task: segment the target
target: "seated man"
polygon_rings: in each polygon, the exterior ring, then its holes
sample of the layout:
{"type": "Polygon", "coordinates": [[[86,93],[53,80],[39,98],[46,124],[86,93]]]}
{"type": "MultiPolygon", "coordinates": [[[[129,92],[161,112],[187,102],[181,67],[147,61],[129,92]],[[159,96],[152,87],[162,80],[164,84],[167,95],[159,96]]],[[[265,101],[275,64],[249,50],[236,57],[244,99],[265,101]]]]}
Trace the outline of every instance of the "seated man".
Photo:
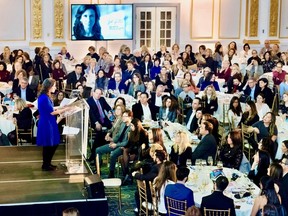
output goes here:
{"type": "Polygon", "coordinates": [[[155,107],[153,104],[149,104],[148,101],[148,93],[144,92],[142,92],[140,96],[140,101],[132,106],[132,110],[133,112],[134,118],[138,118],[141,121],[146,120],[150,121],[152,120],[156,121],[156,116],[155,107]]]}
{"type": "Polygon", "coordinates": [[[260,91],[255,78],[254,77],[250,77],[247,82],[246,86],[242,89],[244,89],[243,92],[246,97],[250,96],[252,101],[256,101],[256,95],[257,97],[256,93],[259,91],[260,91]]]}
{"type": "Polygon", "coordinates": [[[17,88],[16,92],[17,96],[18,96],[24,100],[25,101],[34,102],[36,98],[34,93],[32,89],[29,88],[28,83],[28,78],[24,77],[18,82],[20,82],[20,86],[17,88]]]}
{"type": "Polygon", "coordinates": [[[173,198],[173,199],[182,201],[186,200],[187,202],[187,208],[191,207],[191,206],[195,205],[194,200],[193,191],[185,186],[186,181],[187,183],[189,173],[190,171],[188,168],[184,167],[179,167],[176,172],[177,182],[174,184],[168,184],[166,187],[164,195],[165,199],[165,205],[167,210],[167,204],[166,197],[168,197],[173,198]]]}
{"type": "Polygon", "coordinates": [[[122,83],[122,77],[121,72],[115,72],[114,74],[114,78],[110,78],[108,85],[109,93],[112,94],[112,97],[118,95],[116,94],[115,94],[118,90],[118,94],[121,93],[124,91],[125,92],[127,87],[123,81],[122,83]]]}
{"type": "Polygon", "coordinates": [[[192,163],[195,164],[196,159],[203,159],[207,161],[207,159],[210,155],[211,156],[214,158],[216,153],[217,147],[217,142],[214,136],[212,135],[213,127],[212,123],[206,121],[202,123],[201,124],[199,132],[201,136],[202,134],[202,138],[201,140],[192,154],[192,163]]]}
{"type": "Polygon", "coordinates": [[[75,66],[75,70],[67,75],[67,87],[72,87],[72,89],[75,89],[76,87],[76,83],[78,83],[78,82],[82,84],[83,81],[86,81],[86,79],[83,75],[82,77],[82,68],[81,64],[76,64],[75,66]]]}
{"type": "Polygon", "coordinates": [[[106,101],[104,97],[100,97],[102,96],[102,90],[100,89],[95,89],[95,90],[92,97],[88,98],[87,102],[90,107],[89,111],[89,115],[91,124],[91,127],[96,130],[95,139],[93,145],[92,144],[91,154],[90,158],[87,160],[91,161],[95,160],[96,156],[95,154],[95,150],[97,146],[100,143],[104,143],[104,139],[105,135],[101,128],[106,127],[107,130],[108,129],[112,127],[111,123],[107,116],[105,114],[105,110],[107,113],[111,112],[111,108],[107,102],[106,101]]]}
{"type": "Polygon", "coordinates": [[[219,176],[214,183],[214,191],[212,194],[202,198],[201,207],[202,215],[204,215],[204,207],[208,209],[225,210],[231,209],[230,210],[230,214],[231,216],[235,216],[236,215],[235,210],[234,203],[233,199],[230,198],[224,195],[223,192],[225,190],[229,183],[227,177],[223,176],[219,176]]]}
{"type": "Polygon", "coordinates": [[[128,135],[130,131],[130,125],[132,120],[133,114],[131,111],[127,110],[123,113],[122,118],[122,122],[118,133],[117,134],[110,143],[100,147],[96,148],[96,152],[99,156],[99,160],[100,162],[103,154],[111,152],[110,155],[110,162],[109,173],[108,178],[114,178],[114,175],[115,165],[118,158],[123,152],[122,147],[126,146],[128,142],[128,135]]]}

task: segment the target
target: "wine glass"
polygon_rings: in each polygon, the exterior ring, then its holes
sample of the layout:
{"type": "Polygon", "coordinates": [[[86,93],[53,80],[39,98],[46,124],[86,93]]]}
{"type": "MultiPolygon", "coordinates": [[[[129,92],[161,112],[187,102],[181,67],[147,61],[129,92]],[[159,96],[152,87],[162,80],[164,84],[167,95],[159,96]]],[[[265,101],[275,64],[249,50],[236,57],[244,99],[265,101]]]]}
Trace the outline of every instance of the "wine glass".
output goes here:
{"type": "Polygon", "coordinates": [[[187,159],[186,164],[189,168],[192,164],[192,163],[191,159],[187,159]]]}
{"type": "Polygon", "coordinates": [[[224,168],[223,167],[223,165],[222,161],[218,161],[217,163],[217,167],[220,169],[224,168]]]}
{"type": "Polygon", "coordinates": [[[211,156],[209,156],[207,160],[208,161],[208,165],[213,166],[213,157],[211,156]]]}
{"type": "Polygon", "coordinates": [[[242,188],[239,192],[239,197],[242,199],[245,193],[245,190],[243,189],[242,188]]]}
{"type": "Polygon", "coordinates": [[[196,166],[198,167],[201,166],[201,159],[196,159],[195,163],[195,167],[196,166]]]}

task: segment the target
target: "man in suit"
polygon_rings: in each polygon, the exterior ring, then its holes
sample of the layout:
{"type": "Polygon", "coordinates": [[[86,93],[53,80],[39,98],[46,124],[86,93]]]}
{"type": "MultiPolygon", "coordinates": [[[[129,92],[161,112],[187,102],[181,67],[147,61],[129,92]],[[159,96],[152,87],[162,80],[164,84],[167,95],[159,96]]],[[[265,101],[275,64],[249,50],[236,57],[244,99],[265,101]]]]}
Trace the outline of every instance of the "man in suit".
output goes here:
{"type": "Polygon", "coordinates": [[[133,74],[136,73],[140,73],[140,71],[139,70],[134,68],[134,62],[131,60],[129,60],[126,62],[127,68],[128,69],[124,70],[122,68],[123,73],[122,71],[122,81],[125,82],[126,86],[128,87],[132,79],[133,74]]]}
{"type": "Polygon", "coordinates": [[[203,159],[207,161],[207,159],[210,155],[211,156],[214,158],[216,153],[217,147],[217,143],[215,138],[212,134],[213,127],[212,123],[211,123],[207,121],[203,121],[205,122],[201,123],[199,132],[202,137],[201,141],[200,142],[192,154],[192,163],[195,164],[195,160],[198,159],[203,159]]]}
{"type": "Polygon", "coordinates": [[[264,47],[262,48],[261,49],[259,54],[261,58],[263,56],[265,52],[273,50],[272,49],[270,45],[270,41],[269,40],[265,40],[264,43],[264,47]]]}
{"type": "Polygon", "coordinates": [[[39,75],[35,75],[35,74],[33,66],[29,66],[31,67],[28,67],[27,71],[29,75],[28,78],[29,87],[35,94],[37,93],[37,89],[39,84],[39,75]]]}
{"type": "Polygon", "coordinates": [[[162,103],[165,97],[170,96],[170,93],[166,92],[163,91],[165,90],[163,85],[158,85],[155,92],[151,92],[151,98],[149,99],[149,103],[150,103],[155,106],[155,112],[158,113],[159,113],[159,110],[161,106],[162,108],[162,103]]]}
{"type": "Polygon", "coordinates": [[[122,147],[126,146],[128,142],[128,135],[130,131],[130,125],[133,117],[133,113],[129,110],[127,110],[123,113],[122,117],[122,121],[123,121],[120,126],[119,133],[116,134],[115,137],[112,137],[113,140],[110,143],[100,147],[96,148],[96,152],[99,156],[99,161],[101,161],[102,155],[110,152],[110,160],[109,173],[108,178],[114,178],[114,175],[115,165],[118,158],[123,152],[122,147]]]}
{"type": "Polygon", "coordinates": [[[105,114],[105,110],[107,113],[111,112],[111,108],[107,102],[106,102],[105,98],[101,97],[102,95],[102,90],[100,89],[95,89],[95,90],[92,97],[88,98],[87,103],[88,103],[90,107],[89,114],[91,125],[91,127],[95,129],[96,130],[94,143],[93,143],[91,151],[91,155],[88,161],[94,161],[96,157],[95,152],[97,145],[105,143],[105,129],[103,132],[102,128],[105,127],[108,129],[112,127],[111,123],[107,116],[105,114]]]}
{"type": "Polygon", "coordinates": [[[245,96],[247,97],[250,96],[252,101],[256,101],[257,92],[259,92],[260,91],[255,78],[254,77],[250,77],[252,78],[249,78],[245,87],[244,86],[244,91],[243,91],[245,96]]]}
{"type": "Polygon", "coordinates": [[[146,120],[152,120],[156,121],[156,116],[155,107],[153,104],[149,104],[148,101],[148,95],[146,92],[142,92],[140,96],[140,101],[132,106],[133,116],[141,121],[146,120]]]}
{"type": "Polygon", "coordinates": [[[230,214],[231,216],[235,216],[236,215],[235,210],[234,203],[233,199],[230,198],[224,195],[223,192],[225,190],[229,183],[227,177],[223,176],[219,176],[214,182],[214,191],[212,194],[202,198],[201,207],[202,215],[204,215],[204,207],[208,209],[226,210],[230,209],[230,214]]]}
{"type": "Polygon", "coordinates": [[[170,198],[182,201],[187,201],[187,208],[191,207],[191,206],[195,205],[193,191],[185,186],[186,181],[187,183],[189,172],[191,171],[186,167],[179,167],[176,172],[177,182],[174,184],[168,184],[166,187],[164,194],[165,200],[165,205],[167,210],[167,206],[166,197],[170,197],[170,198]]]}
{"type": "Polygon", "coordinates": [[[29,88],[28,79],[25,77],[23,77],[20,81],[20,85],[17,89],[15,93],[21,98],[26,101],[33,102],[34,102],[36,98],[34,92],[29,88]]]}
{"type": "Polygon", "coordinates": [[[201,107],[201,99],[197,97],[195,98],[194,98],[192,102],[192,106],[187,112],[187,114],[185,118],[185,121],[187,129],[192,132],[195,127],[195,125],[191,124],[196,122],[195,120],[196,116],[195,116],[197,109],[201,107]]]}
{"type": "Polygon", "coordinates": [[[76,64],[75,69],[76,70],[72,72],[67,75],[67,86],[71,86],[72,84],[72,88],[75,89],[76,87],[76,83],[78,83],[78,82],[82,84],[83,81],[86,81],[86,78],[81,75],[82,73],[82,68],[81,64],[76,64]]]}
{"type": "Polygon", "coordinates": [[[111,77],[108,84],[108,88],[110,92],[111,90],[114,96],[115,95],[115,91],[119,91],[120,94],[122,91],[126,91],[126,87],[127,88],[125,84],[122,80],[122,76],[121,72],[115,72],[114,75],[114,79],[112,78],[111,77]]]}
{"type": "Polygon", "coordinates": [[[282,203],[286,210],[287,212],[288,210],[288,160],[287,158],[283,158],[280,163],[283,169],[283,176],[279,183],[281,183],[279,193],[281,197],[282,203]]]}

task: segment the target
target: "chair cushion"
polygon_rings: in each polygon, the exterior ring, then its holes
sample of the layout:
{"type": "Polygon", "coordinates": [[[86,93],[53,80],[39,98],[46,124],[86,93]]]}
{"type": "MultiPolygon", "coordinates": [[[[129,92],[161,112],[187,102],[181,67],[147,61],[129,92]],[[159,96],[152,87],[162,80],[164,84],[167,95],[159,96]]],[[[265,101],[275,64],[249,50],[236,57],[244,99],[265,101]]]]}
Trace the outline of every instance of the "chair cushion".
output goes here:
{"type": "Polygon", "coordinates": [[[120,178],[109,178],[107,179],[102,179],[103,183],[105,187],[120,187],[122,183],[120,178]]]}

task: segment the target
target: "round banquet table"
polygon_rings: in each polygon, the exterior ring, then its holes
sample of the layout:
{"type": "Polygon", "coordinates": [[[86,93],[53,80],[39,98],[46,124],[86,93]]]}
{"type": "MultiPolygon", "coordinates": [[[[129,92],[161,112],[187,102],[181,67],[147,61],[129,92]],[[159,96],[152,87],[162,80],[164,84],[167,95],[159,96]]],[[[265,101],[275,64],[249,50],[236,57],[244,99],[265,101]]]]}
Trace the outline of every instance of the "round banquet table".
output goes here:
{"type": "Polygon", "coordinates": [[[0,128],[3,134],[7,135],[10,132],[14,130],[15,130],[15,126],[12,119],[8,119],[2,115],[0,117],[0,128]]]}
{"type": "MultiPolygon", "coordinates": [[[[237,216],[245,216],[250,215],[253,205],[254,200],[260,193],[260,189],[253,183],[242,173],[236,169],[222,168],[225,175],[229,180],[229,185],[223,193],[234,200],[234,205],[239,208],[235,208],[237,216]],[[251,191],[252,196],[246,197],[241,199],[237,199],[233,196],[241,191],[247,191],[251,191]],[[236,181],[231,181],[232,173],[235,173],[240,176],[236,181]],[[249,184],[250,188],[247,188],[249,184]]],[[[192,190],[194,194],[194,200],[197,207],[201,207],[202,197],[210,195],[213,189],[213,183],[209,176],[211,171],[218,168],[215,166],[190,166],[190,172],[186,186],[192,190]]]]}
{"type": "Polygon", "coordinates": [[[8,83],[4,82],[0,82],[0,92],[1,92],[5,95],[6,95],[12,92],[12,85],[11,87],[8,83]]]}

